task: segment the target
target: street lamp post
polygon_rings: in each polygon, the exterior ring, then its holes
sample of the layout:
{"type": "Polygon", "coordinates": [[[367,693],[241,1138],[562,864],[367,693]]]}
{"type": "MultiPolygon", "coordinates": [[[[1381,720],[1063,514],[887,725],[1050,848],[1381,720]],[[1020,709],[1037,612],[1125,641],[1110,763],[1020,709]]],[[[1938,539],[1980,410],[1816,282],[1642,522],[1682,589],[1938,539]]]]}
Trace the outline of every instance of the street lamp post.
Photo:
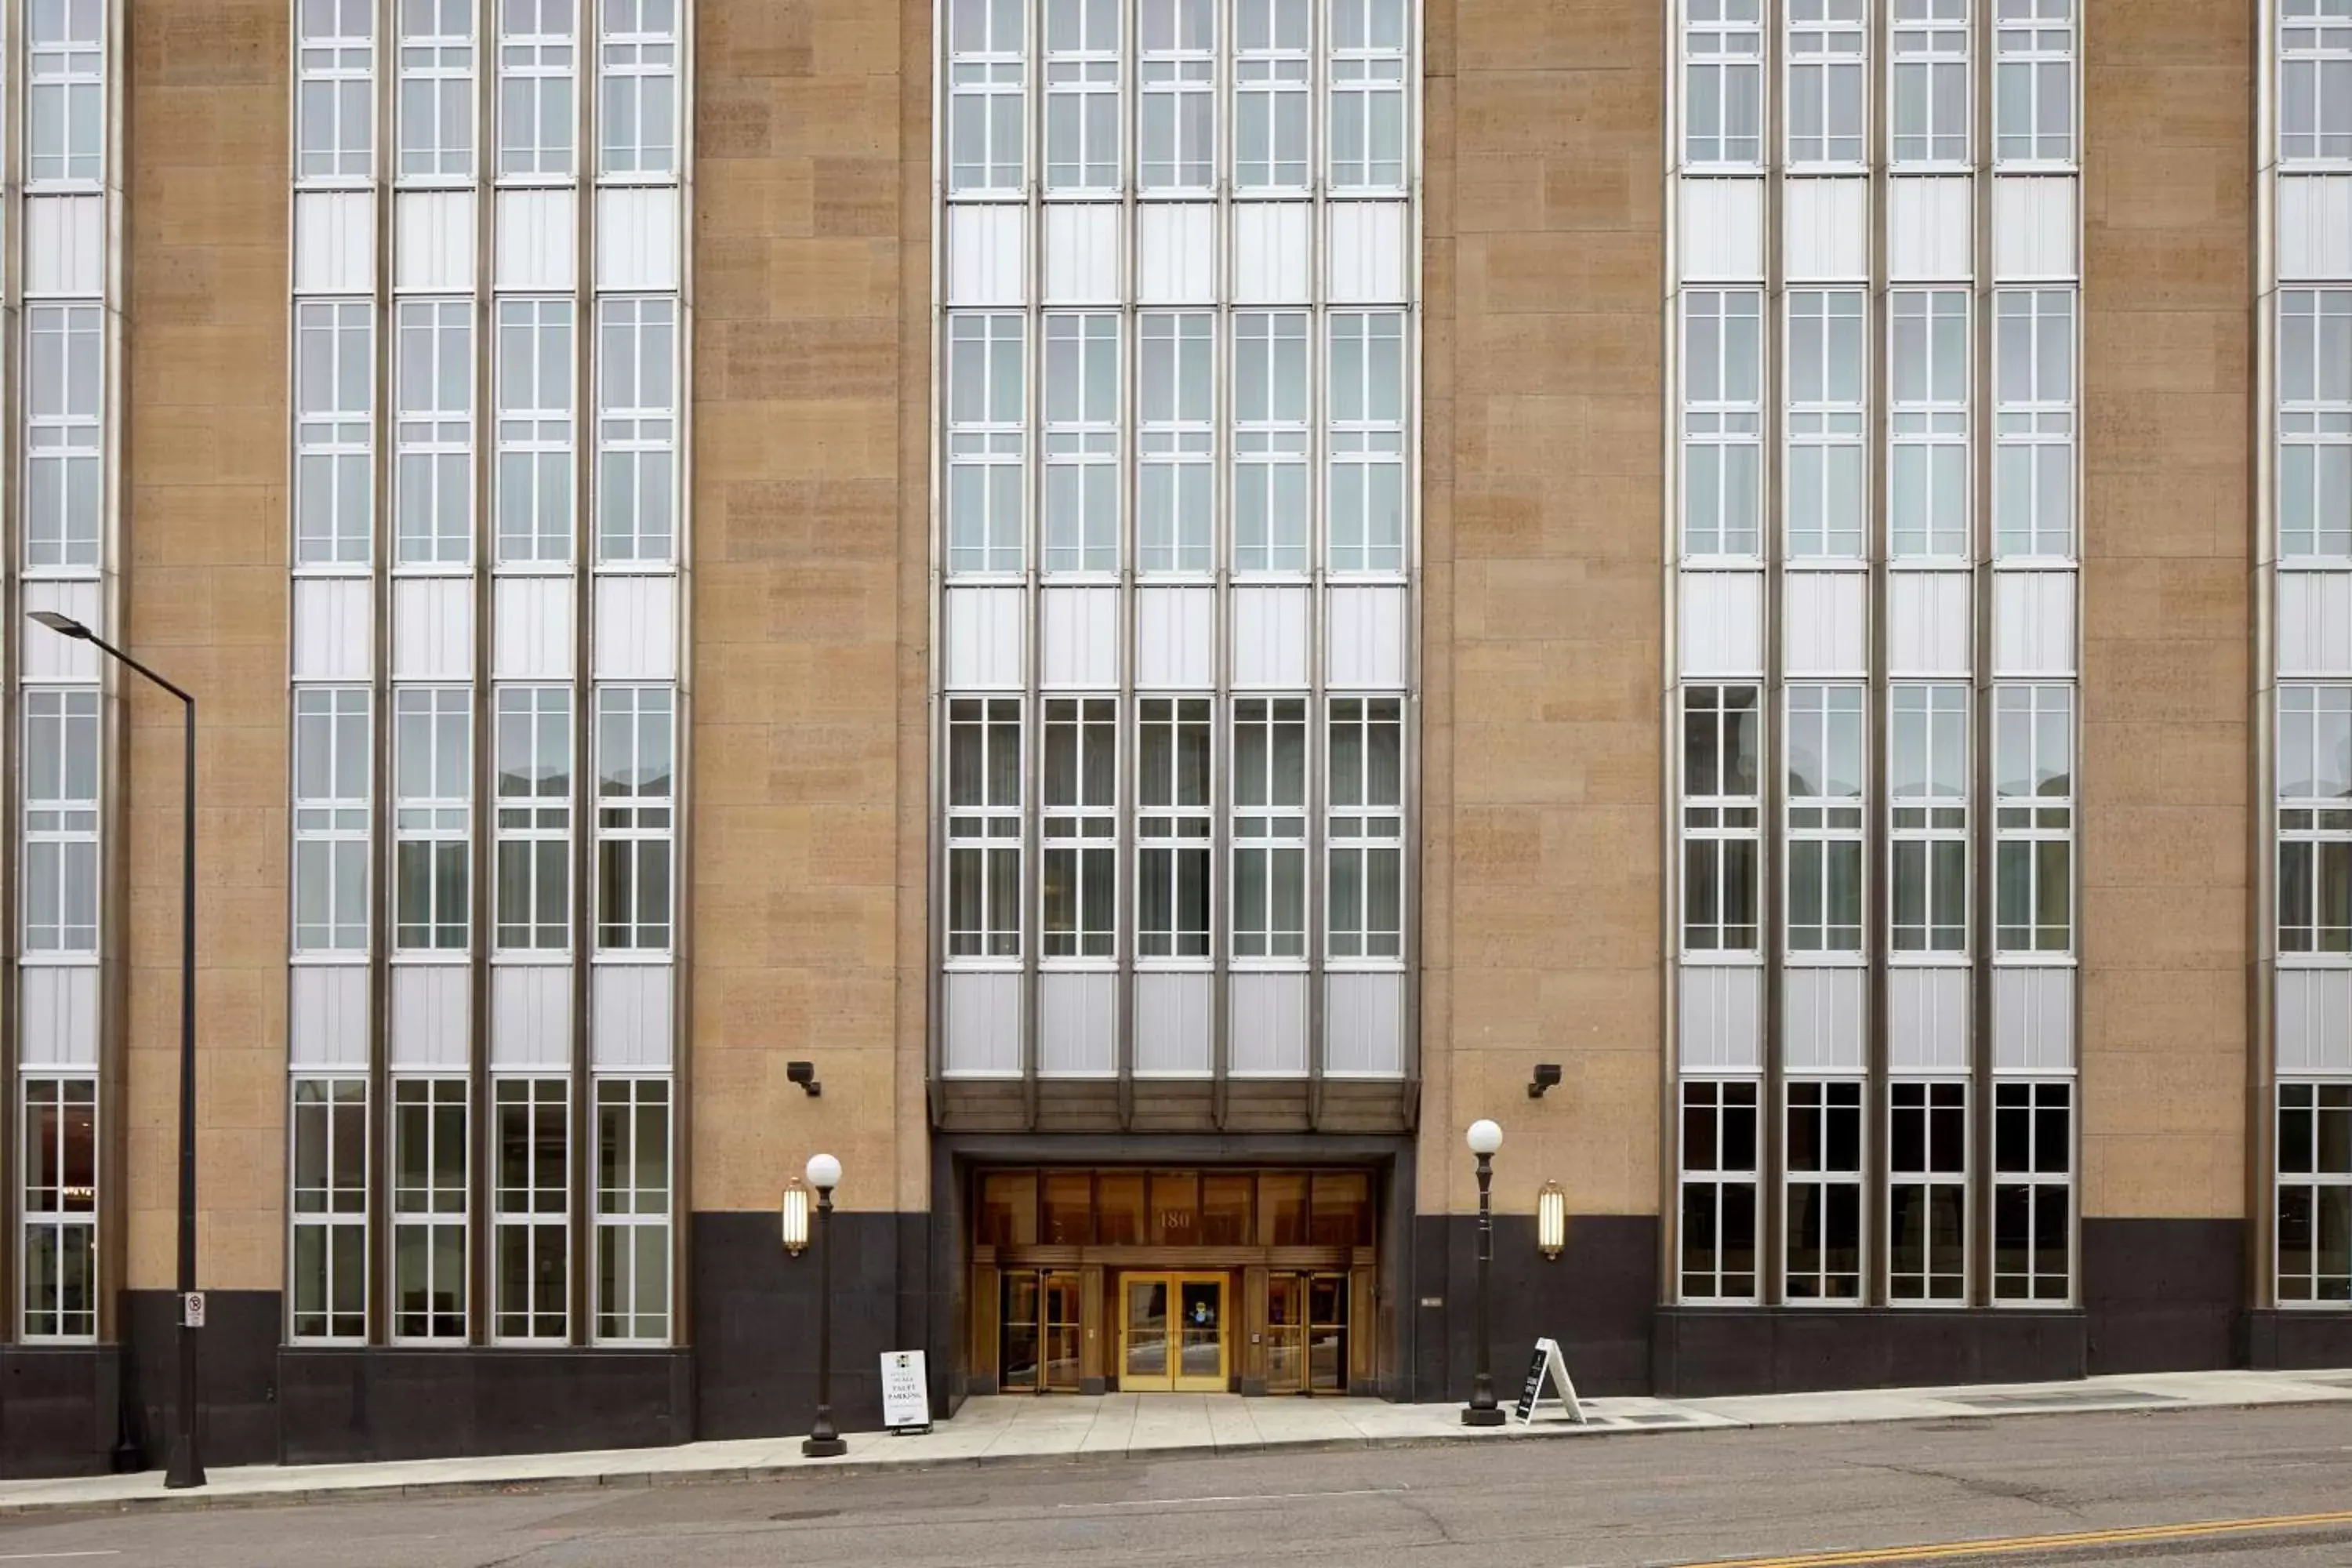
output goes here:
{"type": "Polygon", "coordinates": [[[184,812],[177,1268],[179,1395],[165,1479],[167,1489],[189,1489],[206,1483],[200,1453],[196,1413],[198,1394],[197,1331],[190,1306],[196,1289],[195,1040],[195,838],[196,710],[193,695],[72,618],[53,611],[32,611],[29,618],[66,638],[86,641],[182,701],[184,717],[184,812]]]}
{"type": "Polygon", "coordinates": [[[805,1458],[839,1457],[846,1452],[846,1443],[835,1431],[830,1402],[831,1225],[833,1193],[843,1173],[839,1161],[828,1153],[818,1153],[808,1160],[805,1173],[807,1183],[817,1194],[814,1241],[818,1269],[817,1408],[811,1432],[801,1447],[805,1458]]]}
{"type": "Polygon", "coordinates": [[[1502,1131],[1496,1122],[1483,1118],[1471,1125],[1465,1141],[1475,1158],[1479,1198],[1476,1267],[1475,1363],[1471,1398],[1460,1416],[1465,1426],[1489,1426],[1505,1425],[1507,1414],[1496,1403],[1490,1370],[1490,1274],[1492,1249],[1491,1160],[1502,1142],[1502,1131]]]}

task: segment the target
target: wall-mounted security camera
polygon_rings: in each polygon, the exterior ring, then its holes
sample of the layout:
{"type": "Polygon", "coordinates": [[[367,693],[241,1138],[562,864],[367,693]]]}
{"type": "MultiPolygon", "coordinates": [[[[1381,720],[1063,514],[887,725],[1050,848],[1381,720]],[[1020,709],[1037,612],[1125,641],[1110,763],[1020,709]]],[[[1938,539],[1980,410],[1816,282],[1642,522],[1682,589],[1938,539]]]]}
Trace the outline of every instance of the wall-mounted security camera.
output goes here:
{"type": "Polygon", "coordinates": [[[821,1095],[822,1086],[815,1077],[814,1062],[802,1060],[787,1062],[787,1077],[789,1081],[803,1088],[808,1096],[814,1098],[821,1095]]]}

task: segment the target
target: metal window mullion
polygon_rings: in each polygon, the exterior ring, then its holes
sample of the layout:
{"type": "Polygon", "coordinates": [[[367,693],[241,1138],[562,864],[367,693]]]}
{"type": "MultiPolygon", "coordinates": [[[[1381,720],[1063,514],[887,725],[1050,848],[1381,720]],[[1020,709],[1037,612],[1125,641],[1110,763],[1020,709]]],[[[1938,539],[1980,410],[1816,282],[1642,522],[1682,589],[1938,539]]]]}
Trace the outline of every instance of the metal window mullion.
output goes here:
{"type": "MultiPolygon", "coordinates": [[[[1327,466],[1329,460],[1329,310],[1327,260],[1330,181],[1310,177],[1307,316],[1310,403],[1307,643],[1308,689],[1304,712],[1302,808],[1305,814],[1302,877],[1302,949],[1306,961],[1307,1055],[1307,1114],[1309,1131],[1320,1129],[1328,1054],[1325,931],[1328,921],[1328,600],[1332,590],[1327,466]]],[[[1230,131],[1234,42],[1227,28],[1220,37],[1221,120],[1230,131]]],[[[1372,374],[1370,334],[1365,331],[1362,361],[1367,404],[1372,374]]],[[[1399,374],[1402,384],[1404,350],[1401,336],[1399,374]]],[[[1327,68],[1329,49],[1315,51],[1327,68]]],[[[1329,6],[1320,8],[1328,29],[1329,6]]],[[[1369,325],[1369,310],[1358,318],[1369,325]]],[[[1367,129],[1366,153],[1372,155],[1367,129]]]]}
{"type": "MultiPolygon", "coordinates": [[[[493,249],[481,237],[495,235],[495,97],[499,81],[496,21],[492,7],[485,5],[475,11],[475,263],[469,343],[473,353],[468,451],[472,470],[473,513],[468,541],[476,629],[492,626],[489,535],[492,531],[492,473],[496,446],[493,363],[496,349],[493,249]]],[[[468,690],[472,797],[467,803],[467,853],[471,857],[467,962],[469,1014],[468,1058],[469,1095],[493,1113],[469,1121],[469,1204],[486,1217],[492,1215],[488,1169],[496,1133],[488,1072],[490,1009],[488,955],[491,812],[482,805],[495,799],[495,777],[488,742],[491,736],[489,636],[476,635],[468,690]]],[[[470,1339],[478,1344],[494,1338],[494,1219],[468,1230],[470,1339]]],[[[447,521],[436,517],[436,555],[447,521]]],[[[446,348],[436,325],[436,358],[446,348]]],[[[436,424],[446,422],[446,411],[436,407],[436,424]]]]}
{"type": "MultiPolygon", "coordinates": [[[[1874,7],[1870,43],[1885,71],[1866,70],[1865,156],[1868,167],[1869,260],[1864,289],[1864,513],[1863,537],[1869,649],[1864,682],[1864,952],[1867,969],[1865,1019],[1872,1116],[1892,1129],[1891,938],[1894,867],[1886,759],[1892,736],[1889,618],[1892,481],[1890,345],[1894,321],[1885,221],[1891,181],[1893,89],[1892,7],[1874,7]]],[[[1887,1229],[1867,1268],[1867,1300],[1874,1306],[1892,1301],[1892,1232],[1887,1229]]],[[[1869,1163],[1868,1188],[1875,1202],[1870,1226],[1892,1226],[1892,1173],[1874,1159],[1869,1163]]]]}
{"type": "MultiPolygon", "coordinates": [[[[1210,839],[1211,1104],[1213,1127],[1222,1132],[1227,1116],[1232,1042],[1233,900],[1239,882],[1234,863],[1233,796],[1236,749],[1234,743],[1234,528],[1236,392],[1234,372],[1238,365],[1234,291],[1234,199],[1225,159],[1213,157],[1213,250],[1215,284],[1210,310],[1213,368],[1222,349],[1227,374],[1213,376],[1211,460],[1212,512],[1210,561],[1214,594],[1213,686],[1209,704],[1211,776],[1209,781],[1210,839]]],[[[1219,27],[1212,85],[1213,100],[1221,102],[1229,95],[1223,66],[1230,55],[1229,28],[1219,27]]],[[[1225,143],[1237,149],[1237,139],[1228,136],[1225,143]]]]}
{"type": "MultiPolygon", "coordinates": [[[[1993,1168],[1990,1156],[1996,1066],[1993,1042],[1996,832],[1994,742],[1994,603],[1998,580],[1991,507],[1995,448],[1999,435],[1993,357],[1998,323],[1992,249],[1995,53],[1994,0],[1975,0],[1969,13],[1970,145],[1972,223],[1968,402],[1962,427],[1968,448],[1971,636],[1968,733],[1972,750],[1967,774],[1969,795],[1965,856],[1972,883],[1965,904],[1972,929],[1963,937],[1969,965],[1969,1050],[1988,1176],[1993,1168]]],[[[1984,1246],[1979,1249],[1982,1304],[1991,1303],[1993,1184],[1988,1178],[1978,1195],[1984,1246]]]]}
{"type": "MultiPolygon", "coordinates": [[[[21,483],[0,483],[0,605],[6,625],[0,627],[0,667],[8,678],[0,682],[0,818],[8,827],[0,837],[0,964],[12,978],[21,974],[21,913],[17,893],[23,868],[21,837],[22,700],[19,687],[25,634],[23,580],[24,508],[21,483]]],[[[16,481],[24,462],[22,372],[25,346],[22,326],[23,260],[19,245],[0,246],[0,472],[16,481]]],[[[0,1342],[19,1338],[22,1274],[18,1255],[25,1225],[20,1170],[0,1182],[0,1220],[8,1239],[0,1248],[0,1342]]],[[[0,1131],[23,1124],[21,1006],[0,1007],[0,1131]]],[[[0,235],[23,235],[24,136],[0,134],[0,235]]],[[[1,25],[0,110],[10,128],[27,125],[24,58],[1,25]]]]}
{"type": "MultiPolygon", "coordinates": [[[[1781,492],[1787,388],[1785,247],[1767,242],[1757,319],[1758,539],[1763,660],[1756,709],[1760,773],[1755,836],[1757,939],[1760,973],[1761,1082],[1759,1089],[1757,1299],[1776,1307],[1787,1301],[1787,1113],[1785,1001],[1785,836],[1786,790],[1783,505],[1781,492]]],[[[1787,36],[1777,4],[1766,4],[1759,12],[1759,83],[1764,87],[1759,146],[1764,234],[1778,237],[1785,207],[1786,92],[1769,90],[1784,79],[1787,36]]],[[[1728,306],[1723,337],[1728,342],[1728,306]]]]}
{"type": "MultiPolygon", "coordinates": [[[[1116,1092],[1119,1131],[1131,1131],[1135,1106],[1136,1021],[1141,879],[1137,826],[1141,785],[1141,706],[1136,694],[1139,682],[1141,472],[1143,455],[1140,429],[1143,341],[1138,299],[1139,234],[1135,171],[1139,152],[1136,103],[1140,70],[1136,0],[1122,0],[1118,8],[1117,122],[1120,142],[1113,174],[1118,193],[1118,270],[1121,356],[1118,382],[1118,689],[1115,694],[1116,754],[1125,764],[1116,774],[1114,847],[1114,1007],[1116,1092]]],[[[1212,385],[1215,383],[1213,335],[1212,385]]]]}
{"type": "MultiPolygon", "coordinates": [[[[591,1031],[596,900],[594,758],[596,689],[593,678],[593,563],[601,540],[597,521],[597,457],[604,434],[599,416],[596,348],[601,337],[594,269],[597,200],[593,171],[602,166],[598,111],[601,102],[602,7],[583,5],[577,17],[575,47],[573,289],[569,300],[574,325],[572,363],[572,508],[567,580],[572,591],[572,658],[565,695],[571,728],[567,860],[571,882],[567,925],[571,1008],[567,1058],[572,1080],[572,1139],[596,1139],[601,1131],[593,1102],[591,1031]]],[[[596,1235],[587,1174],[591,1160],[573,1160],[569,1173],[572,1261],[569,1309],[573,1345],[593,1342],[596,1306],[591,1286],[596,1235]]]]}
{"type": "MultiPolygon", "coordinates": [[[[2254,0],[2254,18],[2263,60],[2254,74],[2252,379],[2255,390],[2249,521],[2252,601],[2249,630],[2254,686],[2249,724],[2248,943],[2253,961],[2247,1011],[2248,1132],[2245,1156],[2254,1223],[2248,1259],[2253,1277],[2248,1299],[2256,1308],[2278,1309],[2277,1242],[2282,1185],[2278,1176],[2276,1019],[2278,985],[2277,869],[2280,840],[2276,767],[2278,515],[2275,502],[2281,399],[2277,378],[2279,282],[2275,227],[2280,138],[2278,95],[2283,49],[2276,0],[2254,0]]],[[[2071,868],[2076,893],[2076,962],[2082,964],[2085,942],[2080,900],[2084,879],[2079,852],[2071,868]]],[[[2083,463],[2078,458],[2075,552],[2084,559],[2088,516],[2080,502],[2083,463]]],[[[2084,151],[2079,131],[2082,72],[2074,70],[2077,163],[2084,151]]],[[[2078,772],[2074,786],[2080,821],[2086,784],[2078,772]]],[[[2082,716],[2076,713],[2076,767],[2080,767],[2082,716]]],[[[2078,361],[2076,398],[2082,404],[2083,379],[2078,361]]]]}
{"type": "Polygon", "coordinates": [[[397,1120],[391,1068],[391,807],[392,791],[390,667],[392,647],[389,535],[396,408],[394,378],[397,345],[394,298],[395,192],[398,172],[399,30],[393,6],[376,7],[378,79],[388,90],[374,91],[374,255],[370,303],[371,398],[370,417],[371,513],[366,543],[373,615],[373,665],[368,683],[371,795],[368,805],[367,899],[369,927],[365,942],[370,984],[370,1343],[390,1343],[394,1337],[396,1208],[392,1189],[395,1163],[393,1147],[397,1120]]]}
{"type": "Polygon", "coordinates": [[[1039,966],[1044,937],[1042,840],[1044,724],[1042,678],[1044,514],[1045,487],[1043,381],[1045,363],[1045,253],[1042,237],[1045,163],[1045,0],[1018,0],[1024,5],[1023,129],[1025,163],[1023,184],[1023,428],[1022,561],[1021,844],[1019,1031],[1025,1127],[1034,1131],[1039,1121],[1041,1033],[1039,966]]]}

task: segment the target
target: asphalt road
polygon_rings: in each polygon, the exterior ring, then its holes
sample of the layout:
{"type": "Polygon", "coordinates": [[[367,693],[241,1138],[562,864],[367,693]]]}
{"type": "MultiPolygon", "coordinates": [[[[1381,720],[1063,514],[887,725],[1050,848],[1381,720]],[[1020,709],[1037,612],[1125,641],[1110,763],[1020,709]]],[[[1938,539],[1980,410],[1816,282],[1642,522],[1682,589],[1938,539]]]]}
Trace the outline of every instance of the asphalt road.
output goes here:
{"type": "Polygon", "coordinates": [[[1926,1563],[2081,1568],[2192,1563],[2243,1568],[2342,1568],[2352,1562],[2352,1411],[2320,1407],[2012,1417],[1935,1423],[1655,1434],[1600,1439],[1145,1461],[1087,1461],[669,1487],[0,1521],[0,1564],[58,1563],[67,1568],[188,1564],[188,1568],[637,1568],[642,1565],[943,1568],[1080,1564],[1279,1564],[1281,1568],[1619,1568],[1817,1560],[1810,1568],[1926,1563]],[[2168,1527],[2335,1513],[2333,1522],[2197,1535],[2168,1527]],[[1883,1548],[2053,1537],[2077,1539],[1960,1556],[1883,1548]],[[2158,1531],[2117,1542],[2116,1531],[2158,1531]]]}

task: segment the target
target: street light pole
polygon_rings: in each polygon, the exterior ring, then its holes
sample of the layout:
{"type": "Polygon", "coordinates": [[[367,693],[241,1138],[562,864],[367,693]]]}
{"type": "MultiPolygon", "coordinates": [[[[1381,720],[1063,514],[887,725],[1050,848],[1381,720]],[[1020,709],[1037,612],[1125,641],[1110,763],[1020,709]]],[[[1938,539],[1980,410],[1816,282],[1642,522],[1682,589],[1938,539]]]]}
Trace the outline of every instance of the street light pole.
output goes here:
{"type": "Polygon", "coordinates": [[[816,1189],[817,1204],[814,1239],[818,1270],[817,1407],[811,1433],[801,1447],[804,1457],[818,1458],[839,1457],[846,1452],[846,1442],[835,1432],[830,1403],[831,1229],[834,1189],[841,1178],[840,1162],[829,1154],[819,1153],[809,1160],[805,1173],[809,1185],[816,1189]]]}
{"type": "Polygon", "coordinates": [[[29,617],[61,637],[88,642],[179,700],[184,707],[180,1085],[177,1274],[178,1399],[164,1485],[176,1490],[205,1485],[197,1430],[198,1341],[189,1305],[196,1290],[195,1028],[195,848],[196,711],[194,695],[76,621],[55,611],[33,611],[29,617]]]}
{"type": "Polygon", "coordinates": [[[1462,1424],[1475,1426],[1504,1426],[1507,1415],[1496,1405],[1490,1368],[1490,1275],[1492,1252],[1491,1160],[1502,1142],[1502,1131],[1494,1121],[1481,1119],[1468,1130],[1467,1143],[1475,1157],[1478,1200],[1476,1279],[1475,1363],[1471,1398],[1462,1414],[1462,1424]]]}

